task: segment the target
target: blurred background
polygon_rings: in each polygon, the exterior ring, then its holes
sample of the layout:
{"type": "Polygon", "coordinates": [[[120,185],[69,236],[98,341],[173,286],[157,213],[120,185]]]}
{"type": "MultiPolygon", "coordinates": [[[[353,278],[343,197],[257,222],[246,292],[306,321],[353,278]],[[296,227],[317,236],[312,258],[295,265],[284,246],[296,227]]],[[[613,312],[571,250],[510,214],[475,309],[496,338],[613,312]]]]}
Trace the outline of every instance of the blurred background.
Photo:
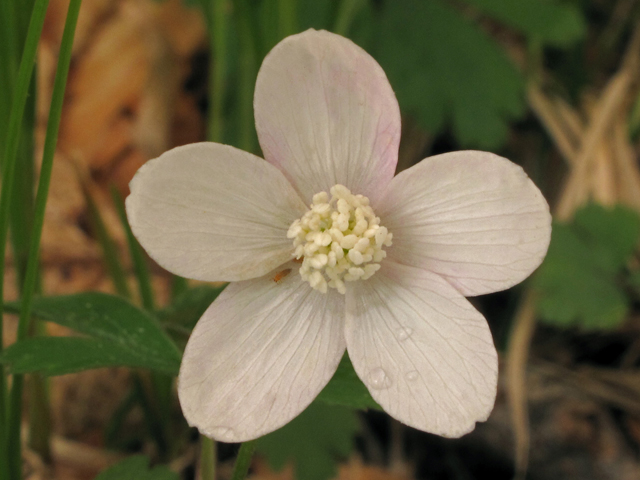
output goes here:
{"type": "MultiPolygon", "coordinates": [[[[175,146],[210,139],[260,154],[253,122],[252,97],[256,74],[264,55],[283,37],[310,28],[331,30],[353,39],[383,65],[404,115],[399,171],[430,155],[461,149],[486,149],[520,163],[546,196],[555,217],[552,245],[545,263],[526,283],[508,291],[471,300],[488,319],[501,357],[500,388],[493,416],[460,440],[445,439],[411,430],[378,411],[358,412],[320,405],[259,444],[250,479],[514,479],[640,480],[640,216],[640,2],[633,0],[86,0],[82,3],[73,51],[41,247],[41,284],[44,295],[58,295],[84,291],[127,292],[136,280],[115,198],[125,198],[132,175],[148,160],[175,146]]],[[[49,447],[31,442],[24,452],[26,479],[88,479],[130,453],[143,453],[187,479],[197,478],[197,435],[187,429],[174,397],[167,410],[176,445],[163,453],[149,413],[128,370],[112,368],[51,378],[50,410],[51,440],[49,447]]],[[[22,148],[34,158],[37,173],[68,0],[51,0],[39,48],[36,81],[32,87],[33,141],[22,148]]],[[[156,304],[163,307],[184,284],[152,264],[151,277],[156,304]]],[[[19,244],[7,255],[6,297],[17,299],[25,255],[19,244]]],[[[218,445],[219,479],[229,478],[237,446],[218,445]]],[[[15,339],[15,318],[5,322],[4,342],[9,346],[15,339]]],[[[31,189],[34,172],[25,167],[23,189],[31,189]]],[[[69,335],[63,327],[47,324],[49,335],[69,335]]],[[[28,218],[29,204],[15,206],[15,216],[28,218]]],[[[33,0],[24,0],[18,7],[27,20],[33,0]]],[[[24,401],[32,405],[42,397],[32,391],[24,401]]]]}

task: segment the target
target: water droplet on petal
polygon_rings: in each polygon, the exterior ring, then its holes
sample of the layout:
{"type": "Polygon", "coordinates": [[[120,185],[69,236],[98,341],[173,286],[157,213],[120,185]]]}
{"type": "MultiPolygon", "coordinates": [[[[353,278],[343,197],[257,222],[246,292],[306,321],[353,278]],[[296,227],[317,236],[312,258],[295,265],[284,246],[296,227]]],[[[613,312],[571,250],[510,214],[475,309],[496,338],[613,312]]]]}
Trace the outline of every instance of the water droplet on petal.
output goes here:
{"type": "Polygon", "coordinates": [[[218,438],[228,438],[228,437],[233,435],[234,432],[231,428],[223,426],[213,427],[213,435],[218,438]]]}
{"type": "Polygon", "coordinates": [[[407,340],[411,335],[413,333],[413,329],[412,329],[408,327],[399,327],[397,331],[397,339],[402,342],[403,341],[407,340]]]}
{"type": "Polygon", "coordinates": [[[378,367],[370,371],[368,379],[370,384],[371,388],[378,389],[385,389],[390,387],[392,382],[386,372],[382,368],[378,367]]]}
{"type": "Polygon", "coordinates": [[[414,370],[409,372],[406,375],[407,380],[412,381],[418,380],[419,374],[417,371],[414,370]]]}

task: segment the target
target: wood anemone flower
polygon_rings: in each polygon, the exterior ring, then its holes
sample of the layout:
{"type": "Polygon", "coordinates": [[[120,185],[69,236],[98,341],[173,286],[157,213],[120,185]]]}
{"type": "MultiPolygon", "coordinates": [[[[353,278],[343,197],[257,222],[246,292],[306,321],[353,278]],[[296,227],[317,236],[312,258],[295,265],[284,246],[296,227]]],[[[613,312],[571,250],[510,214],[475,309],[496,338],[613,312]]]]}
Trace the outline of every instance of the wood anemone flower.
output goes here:
{"type": "Polygon", "coordinates": [[[498,369],[497,356],[488,325],[482,315],[463,297],[504,290],[522,281],[542,262],[550,241],[551,219],[545,199],[520,167],[489,152],[463,151],[430,157],[394,177],[401,129],[399,106],[384,72],[371,56],[348,39],[323,31],[310,30],[284,39],[267,55],[258,74],[254,102],[257,133],[266,159],[217,143],[199,143],[176,148],[147,163],[135,174],[125,206],[134,234],[152,258],[172,273],[199,280],[232,282],[203,315],[191,335],[183,357],[177,390],[185,418],[204,434],[222,442],[238,442],[257,438],[286,424],[305,409],[329,381],[346,349],[357,373],[377,402],[393,417],[412,427],[447,437],[460,437],[489,416],[495,401],[498,369]]]}

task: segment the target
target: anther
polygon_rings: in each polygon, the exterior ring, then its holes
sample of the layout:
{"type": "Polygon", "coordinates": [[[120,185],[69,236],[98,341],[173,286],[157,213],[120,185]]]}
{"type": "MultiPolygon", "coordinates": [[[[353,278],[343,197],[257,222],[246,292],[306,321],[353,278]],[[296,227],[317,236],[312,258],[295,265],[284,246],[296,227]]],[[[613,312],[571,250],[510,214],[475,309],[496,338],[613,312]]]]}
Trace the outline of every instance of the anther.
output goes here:
{"type": "Polygon", "coordinates": [[[386,257],[386,253],[382,248],[392,244],[392,234],[384,227],[380,223],[369,203],[369,199],[362,195],[353,195],[346,186],[336,185],[330,189],[331,197],[325,192],[320,192],[313,196],[313,201],[308,211],[302,217],[291,224],[286,237],[293,239],[295,258],[302,262],[299,273],[316,290],[326,293],[330,287],[342,294],[346,292],[345,281],[367,280],[380,269],[380,262],[386,257]]]}

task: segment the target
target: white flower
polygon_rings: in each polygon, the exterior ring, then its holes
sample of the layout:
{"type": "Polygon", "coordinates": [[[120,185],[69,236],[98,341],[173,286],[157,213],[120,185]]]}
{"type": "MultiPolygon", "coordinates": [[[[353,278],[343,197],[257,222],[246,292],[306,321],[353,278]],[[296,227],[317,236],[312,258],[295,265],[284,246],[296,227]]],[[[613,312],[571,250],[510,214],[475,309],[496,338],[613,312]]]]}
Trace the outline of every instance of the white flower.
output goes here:
{"type": "Polygon", "coordinates": [[[524,279],[542,262],[550,239],[550,213],[542,195],[519,166],[488,152],[464,151],[430,157],[394,177],[401,129],[398,103],[382,69],[365,51],[346,39],[328,32],[311,30],[282,40],[266,57],[258,75],[254,103],[257,132],[266,161],[229,146],[212,143],[193,144],[171,150],[141,168],[132,181],[126,209],[134,233],[151,257],[170,272],[202,281],[233,281],[200,319],[186,347],[179,376],[178,393],[186,419],[206,435],[230,443],[256,438],[281,427],[303,411],[330,380],[346,348],[356,371],[377,402],[395,419],[418,429],[453,438],[469,432],[492,411],[496,393],[497,355],[485,318],[464,298],[510,288],[524,279]]]}

